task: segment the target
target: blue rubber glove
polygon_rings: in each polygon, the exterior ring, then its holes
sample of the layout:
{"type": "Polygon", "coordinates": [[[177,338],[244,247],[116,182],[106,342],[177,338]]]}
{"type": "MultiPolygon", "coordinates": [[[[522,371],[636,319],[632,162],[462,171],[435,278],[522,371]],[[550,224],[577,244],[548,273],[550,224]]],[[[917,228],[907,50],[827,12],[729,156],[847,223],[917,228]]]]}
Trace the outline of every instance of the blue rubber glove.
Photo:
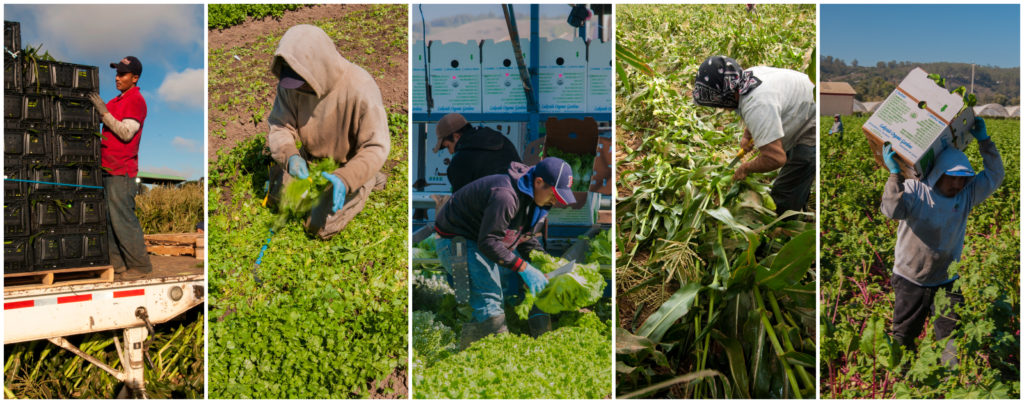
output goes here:
{"type": "Polygon", "coordinates": [[[338,176],[325,172],[321,172],[321,175],[330,181],[333,185],[333,204],[332,209],[335,213],[342,208],[345,202],[346,194],[346,188],[342,180],[338,176]]]}
{"type": "Polygon", "coordinates": [[[986,125],[983,119],[979,117],[975,117],[975,121],[973,126],[970,131],[973,136],[979,141],[989,140],[990,136],[988,135],[986,125]]]}
{"type": "Polygon", "coordinates": [[[297,154],[289,157],[287,161],[288,169],[289,174],[303,180],[308,178],[309,172],[307,164],[305,160],[297,154]]]}
{"type": "Polygon", "coordinates": [[[525,263],[526,266],[519,274],[529,290],[536,296],[547,286],[548,280],[542,272],[528,263],[525,263]]]}
{"type": "Polygon", "coordinates": [[[900,169],[899,165],[895,160],[896,153],[892,149],[891,144],[884,144],[882,150],[883,158],[886,165],[891,173],[896,174],[900,173],[900,169]]]}

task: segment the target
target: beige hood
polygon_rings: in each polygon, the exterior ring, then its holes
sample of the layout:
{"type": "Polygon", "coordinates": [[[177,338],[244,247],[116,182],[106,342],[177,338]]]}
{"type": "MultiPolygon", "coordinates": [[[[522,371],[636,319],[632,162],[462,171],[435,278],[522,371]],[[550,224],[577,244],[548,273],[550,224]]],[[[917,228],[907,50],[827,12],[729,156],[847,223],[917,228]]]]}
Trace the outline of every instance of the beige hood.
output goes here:
{"type": "Polygon", "coordinates": [[[353,191],[374,178],[374,174],[382,168],[390,149],[390,141],[386,112],[379,89],[372,77],[363,69],[349,62],[339,54],[332,40],[320,29],[311,25],[298,25],[289,29],[280,40],[271,68],[272,73],[279,78],[285,62],[314,89],[315,94],[278,87],[278,92],[269,118],[268,146],[275,161],[283,165],[291,155],[299,154],[306,160],[332,157],[342,166],[334,173],[343,180],[348,190],[353,191]],[[302,143],[301,153],[296,144],[296,139],[302,143]]]}

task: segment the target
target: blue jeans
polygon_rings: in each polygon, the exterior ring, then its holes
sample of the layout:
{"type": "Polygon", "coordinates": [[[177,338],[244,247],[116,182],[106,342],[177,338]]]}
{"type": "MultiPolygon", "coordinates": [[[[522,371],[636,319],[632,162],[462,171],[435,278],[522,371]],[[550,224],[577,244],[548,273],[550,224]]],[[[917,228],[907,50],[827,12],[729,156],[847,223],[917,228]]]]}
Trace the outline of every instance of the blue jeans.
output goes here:
{"type": "MultiPolygon", "coordinates": [[[[517,272],[499,266],[488,259],[477,248],[477,242],[466,240],[467,266],[471,284],[470,295],[470,304],[473,311],[473,322],[481,322],[492,316],[504,314],[503,302],[505,298],[523,295],[522,281],[517,272]]],[[[455,250],[451,239],[441,238],[437,241],[437,253],[442,265],[451,273],[452,261],[455,250]]],[[[453,283],[448,275],[449,283],[453,283]]]]}
{"type": "Polygon", "coordinates": [[[103,179],[104,193],[108,208],[107,234],[110,263],[117,271],[124,269],[134,269],[143,273],[150,273],[152,269],[140,223],[135,213],[135,197],[138,192],[138,185],[133,178],[126,176],[116,176],[104,175],[103,179]]]}

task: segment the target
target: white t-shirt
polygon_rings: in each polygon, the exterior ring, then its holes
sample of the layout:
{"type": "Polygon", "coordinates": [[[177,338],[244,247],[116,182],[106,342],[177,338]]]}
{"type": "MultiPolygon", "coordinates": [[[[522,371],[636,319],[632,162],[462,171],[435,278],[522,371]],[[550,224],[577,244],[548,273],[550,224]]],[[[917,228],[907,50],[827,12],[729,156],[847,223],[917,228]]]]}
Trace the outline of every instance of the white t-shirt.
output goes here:
{"type": "Polygon", "coordinates": [[[788,151],[797,144],[815,146],[817,141],[816,124],[816,107],[814,99],[814,85],[806,74],[791,70],[762,66],[756,66],[748,69],[763,82],[748,94],[741,96],[737,111],[750,133],[755,147],[759,148],[781,138],[783,149],[788,151]]]}

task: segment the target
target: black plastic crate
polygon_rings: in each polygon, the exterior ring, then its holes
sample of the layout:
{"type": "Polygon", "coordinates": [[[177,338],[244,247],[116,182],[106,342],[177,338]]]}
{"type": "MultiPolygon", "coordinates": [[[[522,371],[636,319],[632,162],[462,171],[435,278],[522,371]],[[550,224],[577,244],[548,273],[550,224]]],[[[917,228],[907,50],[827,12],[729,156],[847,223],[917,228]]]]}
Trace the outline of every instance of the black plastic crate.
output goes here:
{"type": "MultiPolygon", "coordinates": [[[[4,180],[4,188],[5,200],[13,198],[22,198],[27,196],[29,192],[29,183],[9,180],[4,180]]],[[[19,165],[11,164],[9,165],[5,158],[4,173],[4,179],[17,179],[24,180],[28,179],[27,169],[19,165]]]]}
{"type": "Polygon", "coordinates": [[[83,228],[79,231],[71,232],[60,232],[48,233],[37,236],[30,247],[35,270],[44,270],[77,267],[83,267],[109,264],[108,241],[105,229],[97,228],[83,228]]]}
{"type": "Polygon", "coordinates": [[[83,97],[99,89],[98,67],[53,61],[25,60],[22,67],[22,88],[24,92],[64,96],[74,96],[83,97]]]}
{"type": "Polygon", "coordinates": [[[16,58],[14,58],[5,52],[4,59],[4,92],[20,93],[23,79],[22,74],[22,63],[16,58]]]}
{"type": "Polygon", "coordinates": [[[73,231],[82,226],[105,226],[107,215],[105,199],[92,195],[88,197],[79,196],[67,197],[55,197],[31,198],[28,203],[30,212],[30,229],[32,233],[45,232],[62,232],[73,231]]]}
{"type": "Polygon", "coordinates": [[[4,203],[4,237],[21,236],[26,236],[30,234],[30,227],[29,223],[30,213],[30,208],[25,198],[5,198],[4,203]]]}
{"type": "Polygon", "coordinates": [[[66,91],[69,93],[74,93],[87,94],[91,92],[99,90],[99,72],[97,66],[90,66],[67,63],[55,63],[51,65],[54,85],[58,91],[66,91]]]}
{"type": "Polygon", "coordinates": [[[94,187],[102,187],[102,175],[99,168],[93,165],[77,165],[73,166],[55,166],[57,183],[73,185],[79,185],[78,187],[70,186],[62,186],[58,193],[72,195],[78,194],[80,196],[84,194],[98,192],[102,193],[102,189],[98,189],[94,187]]]}
{"type": "Polygon", "coordinates": [[[5,119],[8,120],[16,121],[16,127],[31,127],[35,128],[48,127],[52,120],[52,113],[51,96],[40,94],[5,94],[4,101],[5,119]]]}
{"type": "Polygon", "coordinates": [[[73,97],[57,97],[53,99],[53,114],[55,127],[59,129],[69,129],[92,130],[98,129],[100,120],[93,104],[88,99],[73,97]]]}
{"type": "Polygon", "coordinates": [[[4,237],[4,273],[16,273],[28,271],[32,270],[32,254],[29,245],[29,238],[25,237],[4,237]]]}
{"type": "Polygon", "coordinates": [[[49,149],[48,145],[52,139],[49,130],[14,128],[5,128],[4,133],[4,157],[12,160],[20,160],[24,158],[39,160],[46,160],[49,155],[49,149]]]}
{"type": "Polygon", "coordinates": [[[5,54],[7,51],[14,52],[19,52],[22,47],[20,27],[20,23],[13,21],[4,21],[4,40],[5,54]]]}
{"type": "Polygon", "coordinates": [[[53,145],[51,157],[55,163],[65,164],[69,163],[100,164],[100,151],[101,143],[98,130],[56,130],[52,141],[53,145]]]}

